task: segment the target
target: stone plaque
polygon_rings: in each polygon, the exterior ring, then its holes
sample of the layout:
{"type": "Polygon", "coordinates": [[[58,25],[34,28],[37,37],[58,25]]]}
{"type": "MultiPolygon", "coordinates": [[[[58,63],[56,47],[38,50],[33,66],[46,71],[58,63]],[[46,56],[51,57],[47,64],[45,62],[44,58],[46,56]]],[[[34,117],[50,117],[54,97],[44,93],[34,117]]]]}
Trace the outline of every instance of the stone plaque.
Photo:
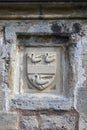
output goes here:
{"type": "Polygon", "coordinates": [[[61,51],[61,47],[41,47],[37,46],[39,47],[20,47],[19,52],[19,89],[20,93],[37,92],[56,92],[58,93],[62,87],[60,88],[61,81],[61,77],[60,72],[62,71],[60,65],[61,67],[61,51]]]}
{"type": "Polygon", "coordinates": [[[24,33],[22,34],[19,33],[17,36],[17,40],[18,40],[17,44],[16,48],[17,47],[15,55],[15,65],[13,60],[13,62],[12,68],[13,66],[14,70],[11,72],[14,72],[14,78],[13,76],[14,82],[13,80],[14,86],[14,92],[15,94],[34,93],[51,93],[60,94],[62,93],[64,89],[63,88],[65,80],[64,78],[65,76],[65,61],[64,46],[59,45],[57,42],[54,43],[56,36],[51,34],[47,35],[41,34],[30,34],[30,33],[25,35],[24,33]]]}

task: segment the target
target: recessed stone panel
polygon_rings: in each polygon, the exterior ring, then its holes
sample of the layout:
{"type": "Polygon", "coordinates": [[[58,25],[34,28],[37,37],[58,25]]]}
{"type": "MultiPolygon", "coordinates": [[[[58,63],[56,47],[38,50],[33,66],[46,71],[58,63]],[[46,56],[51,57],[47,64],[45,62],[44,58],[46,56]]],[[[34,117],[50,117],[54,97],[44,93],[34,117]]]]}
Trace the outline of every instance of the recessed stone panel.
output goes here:
{"type": "Polygon", "coordinates": [[[12,29],[10,27],[6,28],[6,39],[14,42],[12,44],[10,71],[10,80],[9,85],[11,89],[11,100],[10,104],[12,109],[17,108],[15,109],[35,110],[51,109],[58,110],[62,110],[64,109],[69,110],[73,105],[71,96],[72,91],[71,87],[68,86],[69,68],[69,51],[67,54],[67,47],[73,42],[69,42],[72,41],[69,34],[65,33],[62,32],[61,34],[53,33],[52,31],[50,32],[47,28],[47,32],[37,32],[39,24],[35,24],[34,26],[30,26],[34,28],[33,30],[31,29],[27,31],[25,31],[25,25],[21,26],[20,29],[17,25],[17,30],[13,29],[13,36],[8,36],[8,32],[12,29]],[[70,98],[66,98],[71,94],[70,98]],[[69,91],[66,93],[67,89],[69,91]]]}
{"type": "MultiPolygon", "coordinates": [[[[64,50],[63,46],[58,46],[60,45],[53,44],[53,39],[52,41],[53,36],[52,34],[50,35],[40,35],[35,34],[35,35],[36,39],[33,39],[33,34],[21,35],[20,32],[17,38],[19,38],[16,40],[18,40],[15,58],[16,63],[13,69],[15,70],[14,76],[14,80],[13,82],[14,86],[14,90],[20,94],[29,93],[51,93],[60,94],[63,90],[65,70],[64,71],[65,67],[63,64],[65,64],[64,54],[64,50]],[[30,38],[32,38],[32,42],[30,39],[30,38]],[[31,36],[29,38],[29,35],[31,36]],[[38,40],[38,44],[37,42],[38,40]]],[[[55,35],[54,37],[56,37],[55,35]]]]}
{"type": "Polygon", "coordinates": [[[61,48],[53,47],[48,48],[48,47],[30,47],[26,48],[20,48],[19,55],[20,55],[19,70],[20,75],[19,79],[20,93],[35,92],[55,92],[57,93],[61,90],[62,86],[60,89],[61,81],[61,76],[60,71],[62,71],[60,67],[61,65],[61,48]]]}

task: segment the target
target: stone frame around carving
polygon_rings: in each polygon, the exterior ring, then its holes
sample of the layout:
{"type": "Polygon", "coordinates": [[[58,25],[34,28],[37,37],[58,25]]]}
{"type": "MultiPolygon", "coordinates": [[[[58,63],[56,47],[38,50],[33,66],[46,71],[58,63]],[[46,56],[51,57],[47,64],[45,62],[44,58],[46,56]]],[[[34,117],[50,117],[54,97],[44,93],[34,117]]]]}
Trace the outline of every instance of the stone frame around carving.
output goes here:
{"type": "MultiPolygon", "coordinates": [[[[58,95],[62,93],[63,93],[63,89],[64,79],[65,81],[63,72],[65,71],[64,68],[63,64],[65,64],[64,61],[65,63],[64,56],[64,51],[63,47],[59,46],[56,46],[52,44],[52,46],[47,40],[47,45],[44,45],[46,41],[43,42],[43,40],[47,38],[48,36],[49,35],[45,36],[44,37],[43,33],[40,38],[42,38],[42,40],[40,44],[38,40],[37,39],[38,43],[36,41],[33,37],[33,36],[32,34],[30,39],[30,35],[29,33],[25,33],[24,35],[20,33],[18,34],[17,35],[18,41],[19,55],[21,54],[24,59],[25,59],[23,63],[23,59],[22,59],[22,63],[20,63],[25,65],[24,69],[23,68],[22,64],[21,66],[22,67],[21,71],[24,70],[25,69],[25,71],[21,72],[23,73],[25,73],[21,75],[21,73],[19,74],[22,76],[20,76],[23,82],[22,81],[22,85],[20,81],[19,81],[21,85],[19,85],[19,92],[20,94],[27,93],[54,93],[58,95]],[[45,53],[46,52],[51,53],[51,50],[55,52],[56,55],[57,53],[57,59],[58,57],[57,62],[58,62],[57,64],[57,68],[55,68],[56,70],[57,75],[56,77],[56,81],[53,81],[57,83],[54,83],[55,87],[52,91],[52,89],[51,85],[48,87],[42,90],[41,91],[37,89],[33,86],[32,85],[32,89],[29,89],[28,85],[29,80],[26,74],[27,72],[26,67],[25,63],[26,65],[27,60],[26,58],[26,54],[23,53],[31,53],[27,51],[31,51],[29,50],[33,49],[32,50],[31,52],[36,51],[34,52],[40,53],[37,51],[41,51],[41,54],[44,55],[45,53]],[[25,40],[24,41],[20,41],[23,39],[25,38],[25,40]],[[22,39],[18,38],[21,36],[22,39]],[[36,43],[35,42],[33,46],[33,44],[34,40],[36,43]],[[28,36],[27,37],[27,38],[24,37],[28,36]],[[28,42],[28,43],[26,42],[27,40],[28,42]],[[31,41],[32,38],[32,43],[31,41]],[[23,42],[24,44],[21,43],[23,42]],[[40,45],[41,44],[43,45],[40,45]],[[25,87],[22,87],[23,86],[25,87]]],[[[46,65],[40,64],[39,68],[40,67],[41,69],[41,66],[46,68],[46,65]]],[[[35,34],[37,35],[34,36],[39,39],[38,36],[40,36],[40,35],[35,34]]],[[[48,63],[47,65],[48,69],[51,67],[48,63]]],[[[38,65],[34,64],[33,63],[33,67],[38,65]]],[[[51,70],[53,69],[53,67],[50,71],[52,71],[52,73],[55,73],[51,70]]],[[[29,69],[33,71],[31,68],[29,69]]],[[[48,76],[49,74],[50,72],[48,72],[48,76]]],[[[22,57],[20,56],[19,56],[20,58],[22,57]]],[[[43,71],[42,69],[43,73],[45,70],[43,71]]],[[[38,74],[38,69],[37,72],[38,74]]],[[[50,36],[52,36],[51,34],[50,36]]],[[[55,65],[54,67],[56,67],[55,65]]],[[[39,63],[38,64],[39,66],[39,63]]],[[[36,71],[35,72],[36,74],[36,71]]],[[[47,74],[47,71],[46,72],[47,74]]]]}
{"type": "MultiPolygon", "coordinates": [[[[72,39],[70,39],[70,34],[68,33],[63,33],[59,34],[53,33],[48,32],[50,33],[42,32],[43,33],[34,32],[28,32],[24,31],[25,26],[21,27],[16,27],[18,28],[8,26],[6,29],[6,41],[10,41],[12,45],[11,52],[11,60],[9,76],[9,84],[11,92],[11,107],[17,109],[21,109],[21,106],[18,104],[21,104],[22,105],[24,109],[30,110],[43,109],[49,109],[49,108],[57,110],[62,110],[64,109],[69,110],[73,105],[73,98],[71,95],[68,99],[67,95],[68,96],[66,92],[69,86],[68,85],[68,81],[69,65],[69,61],[67,51],[67,49],[69,45],[70,42],[70,44],[72,43],[72,39]],[[59,94],[45,93],[41,94],[37,93],[32,93],[26,94],[28,93],[23,94],[22,92],[20,95],[19,90],[19,84],[18,86],[14,84],[16,82],[15,79],[16,78],[20,79],[18,75],[15,75],[15,68],[17,64],[20,61],[16,61],[18,60],[18,56],[17,54],[19,50],[18,38],[20,35],[21,33],[21,36],[25,35],[26,37],[30,35],[31,36],[39,35],[47,37],[47,35],[50,39],[50,35],[52,37],[56,37],[56,42],[55,46],[57,46],[63,48],[63,57],[65,61],[63,65],[64,69],[63,74],[64,72],[63,87],[62,92],[59,94]],[[12,31],[11,35],[7,34],[10,32],[8,31],[12,31]],[[63,42],[66,40],[66,43],[63,42]],[[41,106],[39,106],[40,104],[41,106]],[[42,105],[41,104],[42,102],[42,105]],[[62,103],[64,104],[61,104],[62,103]]],[[[53,44],[49,45],[52,46],[53,46],[53,44]]],[[[33,46],[35,46],[34,44],[33,46]]],[[[42,46],[41,44],[40,46],[42,46]]],[[[27,47],[27,44],[26,45],[27,47]]]]}

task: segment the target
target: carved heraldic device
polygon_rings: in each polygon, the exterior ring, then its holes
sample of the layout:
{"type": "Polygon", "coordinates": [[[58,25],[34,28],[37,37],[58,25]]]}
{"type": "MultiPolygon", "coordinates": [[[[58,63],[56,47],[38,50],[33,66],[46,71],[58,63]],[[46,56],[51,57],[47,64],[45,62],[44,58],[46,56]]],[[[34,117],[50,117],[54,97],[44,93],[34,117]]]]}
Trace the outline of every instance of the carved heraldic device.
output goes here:
{"type": "MultiPolygon", "coordinates": [[[[53,83],[51,82],[54,82],[56,75],[57,60],[56,56],[56,52],[37,52],[39,53],[35,52],[37,53],[33,52],[29,52],[31,53],[26,54],[27,64],[26,63],[27,67],[27,73],[29,85],[30,86],[33,88],[34,87],[39,90],[41,91],[47,88],[47,87],[51,87],[49,86],[53,83]]],[[[53,85],[52,87],[54,87],[53,85]]]]}

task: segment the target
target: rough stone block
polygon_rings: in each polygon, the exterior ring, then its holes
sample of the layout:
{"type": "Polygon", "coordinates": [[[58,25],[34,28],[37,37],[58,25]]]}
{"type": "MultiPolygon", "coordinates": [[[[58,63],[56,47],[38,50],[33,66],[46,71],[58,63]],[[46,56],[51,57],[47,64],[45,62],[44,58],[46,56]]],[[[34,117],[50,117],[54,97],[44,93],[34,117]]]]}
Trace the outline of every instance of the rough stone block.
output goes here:
{"type": "Polygon", "coordinates": [[[37,130],[38,128],[38,122],[36,116],[22,116],[22,117],[21,121],[20,126],[22,130],[37,130]]]}
{"type": "Polygon", "coordinates": [[[79,130],[87,130],[87,116],[83,114],[81,116],[80,114],[79,125],[79,130]]]}
{"type": "Polygon", "coordinates": [[[87,88],[82,87],[78,89],[77,98],[77,104],[76,105],[77,109],[80,113],[87,114],[87,88]]]}
{"type": "Polygon", "coordinates": [[[17,130],[17,126],[18,128],[17,123],[17,114],[15,113],[0,113],[0,130],[17,130]]]}
{"type": "Polygon", "coordinates": [[[87,54],[83,55],[83,61],[82,61],[84,70],[85,72],[84,71],[85,75],[85,79],[86,78],[83,84],[85,86],[87,86],[87,54]]]}
{"type": "Polygon", "coordinates": [[[77,130],[76,125],[76,121],[75,116],[67,113],[68,114],[62,114],[56,115],[58,114],[54,115],[45,115],[41,114],[40,117],[41,117],[41,121],[40,130],[77,130]]]}
{"type": "Polygon", "coordinates": [[[4,62],[6,62],[0,59],[0,91],[2,88],[3,79],[4,67],[4,62]]]}
{"type": "Polygon", "coordinates": [[[0,91],[0,110],[3,110],[5,107],[5,93],[2,91],[0,91]]]}
{"type": "Polygon", "coordinates": [[[26,115],[22,115],[20,123],[20,126],[21,130],[78,130],[78,117],[77,113],[73,112],[62,112],[62,111],[55,113],[57,112],[51,112],[47,111],[49,112],[36,112],[35,114],[35,112],[31,114],[32,113],[27,113],[26,115]]]}
{"type": "Polygon", "coordinates": [[[72,108],[73,107],[73,103],[72,99],[70,99],[60,96],[45,94],[41,95],[43,94],[31,94],[29,95],[16,95],[12,100],[11,98],[10,106],[12,109],[16,109],[27,110],[43,110],[43,109],[47,110],[51,109],[52,110],[68,110],[72,108]]]}

